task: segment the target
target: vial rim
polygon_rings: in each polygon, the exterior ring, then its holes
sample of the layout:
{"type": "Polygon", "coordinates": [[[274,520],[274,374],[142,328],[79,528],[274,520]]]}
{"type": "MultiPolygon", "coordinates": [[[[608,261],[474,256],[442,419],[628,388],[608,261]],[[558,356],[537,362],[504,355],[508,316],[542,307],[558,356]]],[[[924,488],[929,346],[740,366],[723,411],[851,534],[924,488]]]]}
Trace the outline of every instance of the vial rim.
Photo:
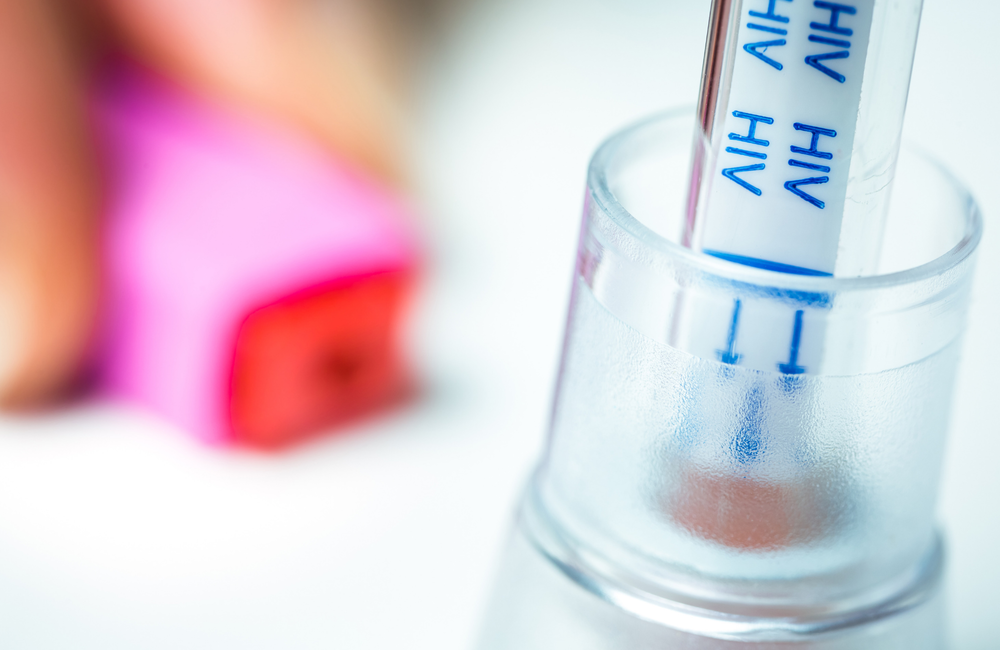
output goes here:
{"type": "Polygon", "coordinates": [[[948,251],[934,259],[912,268],[889,273],[858,277],[814,276],[795,275],[750,267],[714,257],[686,247],[657,233],[644,224],[621,204],[610,187],[607,172],[622,147],[645,130],[662,123],[684,120],[694,122],[694,107],[684,106],[659,112],[619,130],[603,142],[592,157],[588,169],[588,191],[597,205],[618,227],[643,246],[657,253],[682,262],[698,271],[731,280],[797,291],[824,293],[858,292],[909,285],[939,276],[960,265],[974,254],[982,238],[983,221],[979,207],[971,193],[938,159],[910,143],[904,143],[905,150],[930,164],[956,195],[964,201],[965,227],[961,240],[948,251]]]}

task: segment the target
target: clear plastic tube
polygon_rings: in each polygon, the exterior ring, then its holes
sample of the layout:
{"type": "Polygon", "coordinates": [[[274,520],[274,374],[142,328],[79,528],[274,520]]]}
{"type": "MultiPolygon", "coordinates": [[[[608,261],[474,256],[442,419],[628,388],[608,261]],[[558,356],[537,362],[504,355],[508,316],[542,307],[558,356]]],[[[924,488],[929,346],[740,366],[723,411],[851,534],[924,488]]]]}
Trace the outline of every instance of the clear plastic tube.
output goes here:
{"type": "Polygon", "coordinates": [[[684,239],[685,245],[736,261],[774,263],[770,268],[849,277],[877,274],[881,243],[892,187],[923,0],[715,0],[706,53],[684,239]]]}

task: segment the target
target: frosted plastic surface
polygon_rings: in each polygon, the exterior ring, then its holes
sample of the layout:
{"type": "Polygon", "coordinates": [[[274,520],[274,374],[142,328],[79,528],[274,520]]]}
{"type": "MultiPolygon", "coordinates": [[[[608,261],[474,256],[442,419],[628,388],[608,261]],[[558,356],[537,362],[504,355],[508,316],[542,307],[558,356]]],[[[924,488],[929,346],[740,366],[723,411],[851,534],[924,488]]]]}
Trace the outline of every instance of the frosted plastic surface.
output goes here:
{"type": "Polygon", "coordinates": [[[901,572],[926,552],[933,535],[933,511],[957,352],[956,342],[918,363],[864,376],[783,376],[700,359],[642,335],[610,314],[596,299],[582,277],[577,280],[559,392],[555,405],[550,452],[541,482],[542,498],[552,515],[576,537],[623,563],[636,563],[622,549],[638,554],[640,562],[658,562],[720,578],[784,580],[848,573],[860,581],[875,584],[901,572]]]}

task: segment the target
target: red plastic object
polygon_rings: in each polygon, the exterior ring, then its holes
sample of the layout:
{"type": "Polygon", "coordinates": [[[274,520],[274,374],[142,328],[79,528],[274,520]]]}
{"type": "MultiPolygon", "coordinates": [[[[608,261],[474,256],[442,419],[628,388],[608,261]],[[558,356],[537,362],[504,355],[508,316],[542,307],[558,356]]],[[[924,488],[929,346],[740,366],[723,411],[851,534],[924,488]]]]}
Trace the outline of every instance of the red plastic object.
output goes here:
{"type": "Polygon", "coordinates": [[[282,300],[253,312],[243,323],[237,337],[232,377],[230,409],[235,440],[259,447],[284,446],[327,425],[353,418],[404,395],[409,383],[397,337],[403,308],[412,283],[408,274],[392,273],[353,279],[282,300]]]}

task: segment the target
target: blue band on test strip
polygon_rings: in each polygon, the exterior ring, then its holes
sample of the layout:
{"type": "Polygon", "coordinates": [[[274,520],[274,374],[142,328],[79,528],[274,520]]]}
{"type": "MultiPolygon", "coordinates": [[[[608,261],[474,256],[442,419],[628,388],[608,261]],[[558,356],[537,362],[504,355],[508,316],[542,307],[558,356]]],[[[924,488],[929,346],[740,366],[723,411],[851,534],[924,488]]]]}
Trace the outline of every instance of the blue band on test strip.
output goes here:
{"type": "Polygon", "coordinates": [[[784,273],[807,276],[831,277],[832,273],[825,272],[776,262],[739,255],[710,250],[703,250],[705,254],[721,259],[750,267],[784,273]]]}

